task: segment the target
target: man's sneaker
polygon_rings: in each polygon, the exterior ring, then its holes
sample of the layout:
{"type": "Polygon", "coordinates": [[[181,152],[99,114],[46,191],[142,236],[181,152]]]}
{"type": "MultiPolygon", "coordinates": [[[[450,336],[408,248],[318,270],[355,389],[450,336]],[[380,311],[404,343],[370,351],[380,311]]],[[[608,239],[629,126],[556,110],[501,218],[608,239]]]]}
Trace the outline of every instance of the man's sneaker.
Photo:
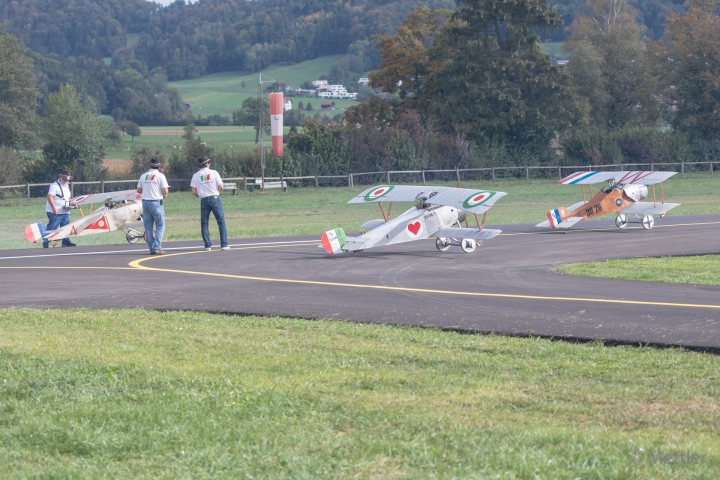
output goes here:
{"type": "Polygon", "coordinates": [[[206,251],[211,251],[211,248],[210,247],[206,247],[205,250],[206,251]]]}
{"type": "Polygon", "coordinates": [[[226,247],[222,247],[222,250],[228,250],[232,249],[228,246],[224,246],[226,247]]]}
{"type": "Polygon", "coordinates": [[[47,243],[43,243],[43,248],[49,248],[49,244],[47,243]]]}
{"type": "Polygon", "coordinates": [[[163,255],[166,253],[163,250],[159,249],[160,250],[155,250],[154,253],[156,255],[163,255]]]}
{"type": "Polygon", "coordinates": [[[156,253],[156,251],[154,250],[150,250],[150,255],[155,255],[156,253]]]}
{"type": "Polygon", "coordinates": [[[77,245],[71,242],[67,244],[62,244],[62,247],[73,247],[77,246],[77,245]]]}

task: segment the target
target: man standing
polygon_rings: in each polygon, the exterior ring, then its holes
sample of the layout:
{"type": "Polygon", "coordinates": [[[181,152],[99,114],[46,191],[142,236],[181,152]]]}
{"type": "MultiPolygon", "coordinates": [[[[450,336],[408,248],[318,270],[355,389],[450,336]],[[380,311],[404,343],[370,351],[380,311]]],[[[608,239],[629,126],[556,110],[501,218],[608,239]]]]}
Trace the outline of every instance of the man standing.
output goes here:
{"type": "MultiPolygon", "coordinates": [[[[46,212],[49,219],[46,231],[55,230],[64,226],[70,222],[71,192],[68,184],[71,177],[68,171],[64,170],[59,175],[58,180],[50,185],[47,197],[46,212]]],[[[74,247],[77,245],[72,243],[69,238],[62,239],[62,247],[74,247]]],[[[49,240],[43,239],[43,248],[49,248],[49,240]]]]}
{"type": "Polygon", "coordinates": [[[223,188],[223,183],[221,178],[217,171],[210,169],[210,159],[206,156],[201,156],[198,161],[198,166],[200,169],[193,177],[191,183],[192,194],[201,199],[201,232],[206,251],[211,251],[211,243],[208,226],[210,212],[213,213],[218,224],[220,235],[221,246],[222,250],[230,250],[227,239],[227,231],[224,219],[224,213],[222,204],[219,196],[223,188]]]}
{"type": "Polygon", "coordinates": [[[163,165],[157,156],[151,159],[150,170],[140,177],[137,187],[137,192],[142,194],[142,204],[143,212],[142,216],[145,230],[145,239],[148,244],[151,255],[162,255],[164,252],[161,247],[164,230],[164,211],[163,200],[168,194],[168,184],[165,175],[159,172],[163,165]],[[153,236],[153,223],[155,226],[155,231],[153,236]]]}

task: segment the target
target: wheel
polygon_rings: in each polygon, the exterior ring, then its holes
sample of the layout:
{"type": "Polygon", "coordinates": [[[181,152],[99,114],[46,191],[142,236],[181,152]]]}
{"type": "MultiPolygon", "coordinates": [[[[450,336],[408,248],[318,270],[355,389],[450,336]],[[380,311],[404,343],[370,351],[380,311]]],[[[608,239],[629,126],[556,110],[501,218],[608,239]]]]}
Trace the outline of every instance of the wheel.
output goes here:
{"type": "Polygon", "coordinates": [[[446,238],[437,237],[436,240],[436,247],[439,251],[443,252],[447,251],[450,247],[450,243],[448,242],[446,238]]]}
{"type": "Polygon", "coordinates": [[[133,231],[129,231],[126,235],[126,239],[128,243],[133,244],[137,243],[139,239],[139,237],[138,232],[133,231]]]}
{"type": "Polygon", "coordinates": [[[654,217],[651,215],[644,215],[642,221],[643,228],[647,230],[653,228],[654,224],[654,217]]]}
{"type": "Polygon", "coordinates": [[[461,239],[460,244],[463,251],[463,252],[468,253],[472,253],[475,249],[477,244],[475,240],[473,239],[461,239]]]}
{"type": "Polygon", "coordinates": [[[626,227],[628,223],[626,214],[618,214],[615,220],[616,226],[621,229],[626,228],[626,227]]]}

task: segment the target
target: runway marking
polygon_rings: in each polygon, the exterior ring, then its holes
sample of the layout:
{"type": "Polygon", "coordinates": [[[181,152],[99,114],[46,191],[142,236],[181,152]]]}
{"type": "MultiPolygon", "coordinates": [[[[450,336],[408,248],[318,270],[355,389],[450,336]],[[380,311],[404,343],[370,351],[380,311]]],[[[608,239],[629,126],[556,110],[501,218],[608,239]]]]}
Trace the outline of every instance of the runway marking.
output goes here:
{"type": "MultiPolygon", "coordinates": [[[[50,257],[73,256],[98,255],[116,253],[125,253],[142,252],[147,253],[149,249],[145,248],[144,249],[120,250],[93,252],[76,252],[70,253],[44,254],[17,256],[0,257],[0,260],[24,259],[31,258],[45,258],[50,257]]],[[[320,243],[319,239],[317,240],[278,241],[276,242],[260,242],[229,245],[232,247],[253,246],[258,245],[263,246],[292,244],[303,243],[315,243],[319,245],[320,243]]],[[[176,250],[199,250],[205,252],[204,247],[193,246],[191,247],[172,247],[164,249],[169,251],[176,250]]],[[[212,251],[220,251],[219,248],[212,251]]]]}
{"type": "Polygon", "coordinates": [[[135,268],[129,267],[104,267],[82,266],[0,266],[0,269],[65,269],[89,269],[112,270],[136,270],[135,268]]]}
{"type": "MultiPolygon", "coordinates": [[[[288,279],[205,272],[169,269],[150,267],[141,264],[145,261],[182,255],[196,254],[205,252],[184,252],[175,254],[165,255],[161,257],[147,257],[130,262],[128,266],[141,270],[227,278],[267,282],[299,284],[341,287],[419,293],[425,293],[460,296],[522,299],[573,302],[587,302],[612,304],[655,306],[689,308],[720,309],[720,305],[642,301],[572,297],[563,297],[492,293],[453,291],[418,288],[346,283],[306,280],[288,279]]],[[[264,247],[248,247],[248,249],[264,247]]],[[[298,246],[308,246],[306,245],[294,245],[298,246]]]]}

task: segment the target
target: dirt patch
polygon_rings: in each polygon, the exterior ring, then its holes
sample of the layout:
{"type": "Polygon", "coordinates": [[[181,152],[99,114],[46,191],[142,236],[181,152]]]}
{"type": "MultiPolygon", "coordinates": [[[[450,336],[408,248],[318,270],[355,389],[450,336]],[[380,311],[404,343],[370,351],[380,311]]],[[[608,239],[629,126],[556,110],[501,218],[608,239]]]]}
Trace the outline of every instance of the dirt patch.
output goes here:
{"type": "MultiPolygon", "coordinates": [[[[181,127],[180,129],[156,130],[142,130],[142,136],[158,136],[162,135],[167,136],[181,136],[185,134],[184,130],[181,127]]],[[[196,135],[216,133],[225,133],[240,132],[236,129],[211,129],[207,130],[196,131],[196,135]]]]}
{"type": "Polygon", "coordinates": [[[132,166],[132,161],[128,160],[116,159],[104,159],[103,162],[103,167],[107,168],[110,174],[130,173],[132,166]]]}

